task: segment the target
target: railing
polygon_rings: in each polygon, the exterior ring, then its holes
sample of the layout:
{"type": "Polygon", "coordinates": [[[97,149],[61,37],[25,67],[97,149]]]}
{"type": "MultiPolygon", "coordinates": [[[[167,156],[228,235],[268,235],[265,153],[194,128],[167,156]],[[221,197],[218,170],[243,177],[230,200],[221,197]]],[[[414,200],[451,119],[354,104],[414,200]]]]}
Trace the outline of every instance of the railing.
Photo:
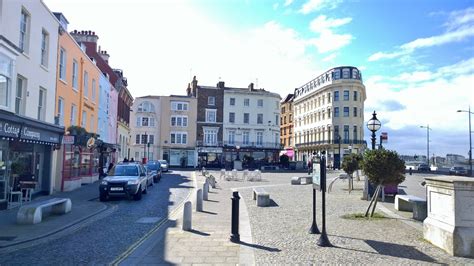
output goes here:
{"type": "Polygon", "coordinates": [[[250,148],[248,147],[255,148],[266,148],[279,149],[283,149],[284,146],[278,142],[279,143],[269,142],[248,142],[236,141],[232,142],[228,141],[224,141],[224,146],[229,147],[235,147],[239,146],[241,148],[250,148]]]}
{"type": "Polygon", "coordinates": [[[315,141],[309,142],[299,143],[295,145],[297,148],[300,147],[308,147],[313,146],[320,145],[337,144],[335,145],[342,144],[340,145],[347,144],[351,144],[349,145],[356,144],[366,144],[366,142],[365,140],[361,140],[343,139],[339,140],[335,139],[337,140],[331,140],[315,141]]]}
{"type": "Polygon", "coordinates": [[[206,142],[201,140],[197,140],[196,142],[196,146],[199,147],[222,147],[223,142],[221,141],[217,141],[213,143],[206,142]]]}

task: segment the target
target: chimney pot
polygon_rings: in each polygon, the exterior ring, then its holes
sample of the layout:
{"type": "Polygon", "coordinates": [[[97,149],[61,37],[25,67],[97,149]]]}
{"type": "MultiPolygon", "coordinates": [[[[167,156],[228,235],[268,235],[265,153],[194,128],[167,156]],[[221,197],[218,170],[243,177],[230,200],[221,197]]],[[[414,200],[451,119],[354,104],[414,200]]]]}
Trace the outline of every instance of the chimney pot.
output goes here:
{"type": "Polygon", "coordinates": [[[254,84],[252,83],[250,83],[248,87],[250,91],[253,91],[254,89],[254,84]]]}
{"type": "Polygon", "coordinates": [[[95,32],[92,32],[92,35],[95,35],[95,32]]]}
{"type": "Polygon", "coordinates": [[[88,35],[91,35],[91,30],[89,30],[88,33],[88,35]]]}

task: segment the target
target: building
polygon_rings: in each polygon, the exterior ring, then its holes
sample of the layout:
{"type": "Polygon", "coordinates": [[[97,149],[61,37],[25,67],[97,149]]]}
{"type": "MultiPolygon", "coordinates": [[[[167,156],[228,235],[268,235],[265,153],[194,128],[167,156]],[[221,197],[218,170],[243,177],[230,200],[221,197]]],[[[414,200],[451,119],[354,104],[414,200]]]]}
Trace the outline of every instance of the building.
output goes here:
{"type": "Polygon", "coordinates": [[[63,127],[54,124],[57,50],[58,42],[59,22],[42,1],[33,1],[20,0],[16,1],[0,1],[0,166],[0,210],[8,207],[8,195],[13,191],[29,187],[34,194],[52,194],[55,179],[54,170],[57,166],[56,155],[64,131],[63,127]]]}
{"type": "Polygon", "coordinates": [[[294,159],[294,144],[293,139],[294,141],[293,130],[294,130],[293,123],[293,106],[294,94],[289,94],[281,101],[280,122],[280,142],[285,149],[280,153],[287,155],[291,161],[294,159]]]}
{"type": "Polygon", "coordinates": [[[224,135],[223,148],[223,155],[225,167],[231,169],[236,167],[233,162],[237,159],[240,159],[244,168],[259,168],[260,166],[279,162],[279,153],[281,149],[280,140],[280,95],[261,89],[255,89],[253,82],[246,88],[233,88],[224,86],[224,82],[220,82],[217,87],[224,91],[224,102],[223,106],[224,114],[223,131],[224,135]]]}
{"type": "Polygon", "coordinates": [[[182,96],[172,95],[170,96],[160,96],[161,104],[161,121],[159,145],[159,158],[168,161],[170,166],[189,167],[197,167],[198,159],[196,148],[196,131],[197,124],[196,124],[198,113],[197,105],[198,99],[191,96],[182,96]]]}
{"type": "Polygon", "coordinates": [[[56,98],[56,116],[58,124],[65,127],[67,136],[61,148],[58,160],[61,164],[56,174],[62,178],[56,180],[55,189],[59,191],[69,191],[78,188],[85,183],[91,183],[99,178],[99,168],[100,148],[95,145],[87,145],[87,141],[91,138],[97,139],[94,135],[98,134],[100,99],[100,81],[103,74],[92,59],[86,54],[84,45],[79,45],[67,31],[68,21],[62,13],[54,13],[60,23],[61,27],[57,49],[58,60],[57,65],[56,98]],[[84,129],[83,131],[77,127],[84,129]]]}
{"type": "Polygon", "coordinates": [[[134,160],[139,161],[157,160],[162,158],[159,157],[162,153],[160,145],[161,111],[161,96],[145,96],[136,98],[132,106],[131,119],[132,122],[131,127],[131,138],[132,142],[130,145],[130,156],[134,158],[134,160]]]}
{"type": "MultiPolygon", "coordinates": [[[[446,161],[445,159],[446,164],[450,165],[454,165],[461,164],[466,162],[466,157],[462,156],[463,155],[453,154],[447,154],[446,157],[446,161]]],[[[467,161],[469,161],[468,159],[467,161]]]]}
{"type": "Polygon", "coordinates": [[[341,66],[329,70],[295,90],[293,106],[294,118],[294,134],[297,160],[307,161],[314,152],[326,151],[328,164],[340,169],[341,161],[343,154],[356,153],[362,152],[366,145],[364,139],[364,102],[366,98],[366,92],[361,73],[356,67],[348,66],[341,66]]]}
{"type": "Polygon", "coordinates": [[[127,88],[127,80],[124,76],[122,70],[118,69],[112,69],[109,64],[110,55],[106,51],[102,51],[97,45],[98,37],[95,32],[89,31],[80,31],[74,30],[71,34],[79,45],[84,45],[86,54],[93,59],[97,66],[102,72],[107,77],[118,93],[117,98],[117,128],[116,139],[118,156],[117,160],[121,161],[125,158],[131,157],[129,147],[130,141],[129,137],[130,133],[130,112],[133,102],[133,98],[127,88]]]}
{"type": "Polygon", "coordinates": [[[100,154],[99,166],[106,167],[111,163],[115,163],[117,160],[117,130],[117,116],[118,94],[117,89],[110,83],[109,78],[102,74],[101,73],[99,81],[99,107],[98,124],[100,125],[98,128],[98,134],[100,154]]]}
{"type": "Polygon", "coordinates": [[[206,167],[216,167],[220,168],[223,164],[223,114],[224,82],[219,82],[215,87],[209,86],[199,86],[195,75],[190,85],[188,83],[187,95],[197,99],[197,110],[196,147],[198,155],[198,165],[206,167]]]}

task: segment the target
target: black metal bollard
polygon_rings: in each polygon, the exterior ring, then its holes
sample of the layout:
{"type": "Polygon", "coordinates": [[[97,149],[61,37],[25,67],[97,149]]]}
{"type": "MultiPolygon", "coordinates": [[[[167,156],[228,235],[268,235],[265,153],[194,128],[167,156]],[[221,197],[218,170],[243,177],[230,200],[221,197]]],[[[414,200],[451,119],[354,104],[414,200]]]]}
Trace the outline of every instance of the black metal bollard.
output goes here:
{"type": "Polygon", "coordinates": [[[240,242],[239,227],[239,202],[240,198],[238,190],[233,192],[233,197],[231,198],[232,202],[232,207],[231,228],[231,234],[230,241],[233,242],[240,242]]]}

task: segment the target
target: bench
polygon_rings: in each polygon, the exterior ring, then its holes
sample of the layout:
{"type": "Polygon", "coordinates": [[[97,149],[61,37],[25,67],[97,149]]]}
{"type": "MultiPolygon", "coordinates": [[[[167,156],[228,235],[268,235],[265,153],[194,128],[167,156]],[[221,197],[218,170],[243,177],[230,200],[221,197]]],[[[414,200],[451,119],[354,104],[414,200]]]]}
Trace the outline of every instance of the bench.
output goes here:
{"type": "Polygon", "coordinates": [[[56,214],[63,214],[67,213],[71,211],[72,204],[70,198],[53,198],[51,199],[22,206],[19,210],[17,214],[17,224],[36,224],[42,222],[43,210],[44,208],[51,207],[51,213],[56,214]]]}
{"type": "Polygon", "coordinates": [[[426,199],[424,199],[411,195],[396,195],[395,198],[395,209],[399,211],[406,211],[413,212],[413,207],[415,202],[424,202],[426,205],[426,199]]]}
{"type": "Polygon", "coordinates": [[[268,192],[266,192],[264,188],[253,188],[253,200],[256,200],[256,205],[260,207],[262,207],[269,206],[270,202],[270,196],[268,192]]]}
{"type": "Polygon", "coordinates": [[[297,185],[308,184],[312,184],[312,177],[310,176],[304,176],[302,177],[292,177],[291,182],[292,185],[297,185]]]}

